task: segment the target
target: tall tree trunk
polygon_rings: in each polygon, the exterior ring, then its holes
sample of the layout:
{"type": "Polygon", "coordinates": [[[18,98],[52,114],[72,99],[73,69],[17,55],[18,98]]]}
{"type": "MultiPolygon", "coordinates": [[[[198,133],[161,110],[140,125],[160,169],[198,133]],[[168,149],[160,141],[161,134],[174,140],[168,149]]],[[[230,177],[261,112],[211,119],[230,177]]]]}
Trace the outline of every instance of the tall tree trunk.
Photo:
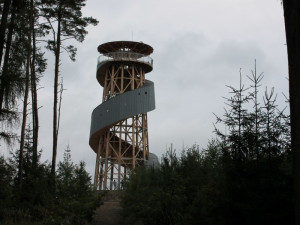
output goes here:
{"type": "Polygon", "coordinates": [[[32,105],[32,109],[33,129],[33,164],[35,167],[37,163],[38,147],[38,137],[39,123],[38,115],[37,94],[37,90],[36,86],[37,82],[36,74],[36,70],[35,66],[36,62],[36,37],[34,23],[34,2],[35,1],[31,0],[30,5],[30,27],[32,34],[32,52],[31,73],[31,87],[32,105]]]}
{"type": "Polygon", "coordinates": [[[25,135],[26,124],[27,116],[28,95],[29,91],[29,80],[30,66],[31,44],[31,36],[29,33],[28,38],[28,50],[26,66],[25,90],[23,106],[23,114],[21,132],[20,148],[19,159],[19,172],[18,170],[19,176],[19,189],[21,192],[22,188],[22,184],[23,164],[23,155],[24,151],[25,135]]]}
{"type": "Polygon", "coordinates": [[[1,22],[0,29],[0,65],[1,67],[3,52],[4,47],[5,33],[7,24],[7,20],[9,12],[10,4],[11,4],[11,0],[5,0],[4,2],[4,6],[3,6],[1,22]]]}
{"type": "Polygon", "coordinates": [[[56,167],[57,146],[58,132],[57,112],[58,98],[58,83],[60,59],[61,36],[61,22],[59,17],[58,21],[57,34],[57,39],[55,53],[55,70],[54,89],[54,98],[53,117],[53,150],[52,163],[51,172],[53,176],[55,175],[56,167]]]}
{"type": "Polygon", "coordinates": [[[255,59],[255,64],[253,80],[254,82],[254,98],[255,116],[255,149],[256,159],[258,162],[259,156],[259,145],[258,140],[259,134],[258,130],[259,132],[258,117],[259,119],[258,111],[259,113],[258,104],[258,91],[259,79],[259,75],[257,78],[257,72],[256,61],[255,59]]]}
{"type": "Polygon", "coordinates": [[[14,30],[14,24],[16,9],[17,4],[17,0],[13,0],[12,5],[11,19],[9,27],[9,31],[7,37],[6,44],[6,48],[5,53],[3,66],[2,70],[2,74],[0,88],[0,111],[1,111],[3,107],[3,103],[4,99],[5,89],[10,85],[8,75],[7,76],[9,61],[9,57],[11,44],[13,32],[14,30]]]}
{"type": "Polygon", "coordinates": [[[285,23],[286,35],[288,57],[289,77],[290,110],[291,116],[291,140],[293,155],[293,162],[294,184],[295,223],[295,224],[300,225],[300,87],[299,89],[300,81],[300,4],[299,0],[284,0],[283,3],[285,23]]]}

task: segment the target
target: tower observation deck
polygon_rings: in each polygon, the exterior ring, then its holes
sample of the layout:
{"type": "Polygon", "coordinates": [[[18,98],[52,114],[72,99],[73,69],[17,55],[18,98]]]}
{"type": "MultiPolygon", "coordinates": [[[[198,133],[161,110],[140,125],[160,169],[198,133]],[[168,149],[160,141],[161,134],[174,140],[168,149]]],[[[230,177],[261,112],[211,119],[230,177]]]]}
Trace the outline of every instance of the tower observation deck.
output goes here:
{"type": "Polygon", "coordinates": [[[148,131],[147,112],[155,109],[154,83],[145,79],[145,74],[151,72],[153,68],[153,60],[149,55],[153,52],[153,48],[150,46],[141,42],[125,41],[116,41],[103,44],[97,47],[100,54],[98,60],[96,77],[99,83],[103,88],[103,92],[102,103],[94,109],[92,113],[89,144],[96,154],[96,161],[94,181],[95,188],[101,190],[112,190],[121,189],[127,177],[129,171],[139,165],[143,165],[149,156],[148,131]]]}

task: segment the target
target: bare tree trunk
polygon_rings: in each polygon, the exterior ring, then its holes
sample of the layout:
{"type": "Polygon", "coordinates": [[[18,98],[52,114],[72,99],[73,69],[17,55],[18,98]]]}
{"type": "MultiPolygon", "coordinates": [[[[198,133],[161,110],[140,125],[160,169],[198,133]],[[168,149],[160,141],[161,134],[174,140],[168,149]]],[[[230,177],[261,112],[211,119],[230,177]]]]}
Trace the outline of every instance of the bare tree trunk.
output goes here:
{"type": "Polygon", "coordinates": [[[32,103],[32,107],[33,127],[33,164],[35,167],[37,163],[38,147],[38,138],[39,122],[38,115],[37,94],[37,90],[36,86],[37,82],[35,67],[36,55],[36,41],[35,37],[34,18],[34,7],[33,0],[31,0],[30,5],[31,10],[30,15],[30,23],[32,34],[32,53],[31,74],[31,87],[32,103]]]}
{"type": "Polygon", "coordinates": [[[24,151],[25,135],[26,124],[27,116],[28,95],[29,91],[29,82],[30,62],[30,58],[31,52],[30,48],[31,42],[31,38],[29,34],[28,41],[29,46],[28,50],[26,66],[25,91],[23,106],[23,114],[21,132],[20,148],[19,159],[19,172],[18,170],[19,176],[19,189],[21,192],[22,188],[22,183],[23,165],[23,155],[24,151]]]}
{"type": "Polygon", "coordinates": [[[295,224],[300,225],[300,87],[299,89],[300,81],[300,4],[299,0],[284,0],[283,2],[285,23],[286,35],[288,57],[289,77],[290,110],[291,116],[291,140],[293,155],[294,196],[295,212],[295,224]]]}
{"type": "Polygon", "coordinates": [[[8,79],[8,74],[7,76],[8,69],[9,57],[11,44],[13,32],[14,23],[16,10],[16,0],[13,0],[12,5],[11,19],[10,23],[9,30],[7,37],[6,44],[6,48],[5,52],[4,61],[2,72],[0,88],[0,111],[1,111],[3,107],[3,103],[4,99],[5,88],[10,85],[8,79]]]}
{"type": "Polygon", "coordinates": [[[58,115],[57,130],[58,132],[59,130],[60,120],[61,110],[62,96],[64,90],[63,87],[63,79],[61,79],[60,88],[60,92],[59,90],[60,95],[59,100],[58,115]]]}
{"type": "Polygon", "coordinates": [[[54,89],[54,98],[53,117],[53,150],[52,163],[51,172],[53,176],[55,175],[56,167],[57,146],[58,132],[57,114],[58,94],[58,83],[60,59],[61,36],[61,23],[60,19],[58,19],[57,38],[55,53],[55,70],[54,89]]]}
{"type": "Polygon", "coordinates": [[[7,20],[9,12],[10,4],[11,4],[11,0],[5,0],[4,2],[4,6],[3,6],[1,22],[0,29],[0,65],[1,67],[3,52],[4,47],[5,33],[7,24],[7,20]]]}

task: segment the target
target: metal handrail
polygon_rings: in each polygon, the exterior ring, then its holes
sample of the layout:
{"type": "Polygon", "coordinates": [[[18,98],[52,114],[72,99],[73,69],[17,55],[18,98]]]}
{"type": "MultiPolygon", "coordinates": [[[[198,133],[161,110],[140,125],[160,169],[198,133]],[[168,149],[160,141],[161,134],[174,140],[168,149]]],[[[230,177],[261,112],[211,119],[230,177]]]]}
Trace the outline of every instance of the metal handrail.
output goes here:
{"type": "Polygon", "coordinates": [[[112,53],[101,54],[98,58],[98,63],[101,63],[105,61],[135,61],[149,64],[150,65],[153,67],[153,59],[149,56],[144,55],[139,53],[131,52],[110,52],[112,53]]]}

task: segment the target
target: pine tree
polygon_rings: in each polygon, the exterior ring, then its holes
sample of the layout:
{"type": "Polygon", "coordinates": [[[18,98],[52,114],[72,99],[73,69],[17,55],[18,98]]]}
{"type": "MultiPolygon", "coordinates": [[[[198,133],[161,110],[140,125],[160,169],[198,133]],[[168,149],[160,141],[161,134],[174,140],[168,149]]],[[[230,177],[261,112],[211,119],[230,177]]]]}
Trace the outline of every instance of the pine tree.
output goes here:
{"type": "Polygon", "coordinates": [[[39,127],[38,118],[37,91],[37,85],[39,81],[39,78],[45,70],[46,66],[46,62],[43,56],[43,52],[40,51],[40,48],[36,47],[36,37],[42,37],[46,34],[43,33],[41,25],[38,23],[39,15],[38,17],[39,9],[38,11],[39,2],[32,0],[23,1],[23,20],[30,22],[24,24],[24,32],[26,48],[26,52],[25,73],[25,88],[23,106],[23,113],[20,142],[20,151],[19,170],[20,186],[21,188],[22,180],[22,168],[24,145],[25,134],[25,130],[27,119],[27,109],[29,94],[29,90],[31,90],[31,95],[33,134],[33,161],[34,165],[37,165],[38,157],[38,131],[39,127]]]}
{"type": "Polygon", "coordinates": [[[9,143],[15,135],[10,132],[9,129],[18,122],[18,115],[16,111],[17,103],[18,98],[22,96],[24,88],[24,77],[25,71],[24,67],[26,58],[26,47],[24,43],[26,43],[24,19],[22,12],[24,6],[23,1],[12,0],[11,6],[8,9],[8,16],[6,26],[2,29],[7,33],[4,37],[3,41],[5,42],[5,48],[2,49],[4,57],[3,58],[3,64],[1,69],[0,84],[0,121],[2,125],[3,129],[0,134],[0,138],[9,143]]]}
{"type": "Polygon", "coordinates": [[[42,0],[42,12],[44,17],[48,23],[48,28],[52,35],[52,39],[49,38],[47,48],[54,53],[55,59],[54,86],[54,94],[53,117],[53,145],[52,168],[52,174],[55,174],[56,161],[57,149],[58,127],[58,84],[60,66],[61,56],[61,51],[64,50],[69,54],[70,59],[74,61],[75,59],[77,49],[72,45],[65,46],[63,43],[68,40],[73,39],[82,43],[87,33],[85,29],[89,24],[97,25],[98,21],[91,17],[83,17],[81,10],[85,5],[85,0],[42,0]]]}
{"type": "Polygon", "coordinates": [[[9,12],[9,11],[11,4],[11,0],[5,0],[3,4],[2,15],[1,19],[0,34],[0,65],[1,67],[3,53],[4,47],[5,38],[5,34],[7,29],[7,23],[9,12]]]}

